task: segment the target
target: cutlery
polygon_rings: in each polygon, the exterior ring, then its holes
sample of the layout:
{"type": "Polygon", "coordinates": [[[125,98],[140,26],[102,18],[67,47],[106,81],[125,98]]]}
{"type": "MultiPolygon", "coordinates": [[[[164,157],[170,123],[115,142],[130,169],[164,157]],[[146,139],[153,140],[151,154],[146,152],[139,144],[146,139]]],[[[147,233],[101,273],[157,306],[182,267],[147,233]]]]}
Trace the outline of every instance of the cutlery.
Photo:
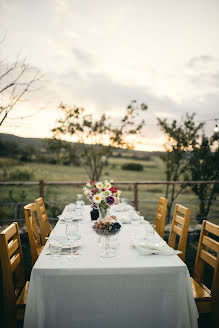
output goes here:
{"type": "MultiPolygon", "coordinates": [[[[71,255],[71,252],[61,252],[60,256],[61,255],[71,255]]],[[[76,252],[78,251],[73,251],[73,254],[76,255],[81,255],[83,254],[76,252]]],[[[45,254],[47,255],[51,255],[51,253],[49,252],[47,253],[45,254]]]]}

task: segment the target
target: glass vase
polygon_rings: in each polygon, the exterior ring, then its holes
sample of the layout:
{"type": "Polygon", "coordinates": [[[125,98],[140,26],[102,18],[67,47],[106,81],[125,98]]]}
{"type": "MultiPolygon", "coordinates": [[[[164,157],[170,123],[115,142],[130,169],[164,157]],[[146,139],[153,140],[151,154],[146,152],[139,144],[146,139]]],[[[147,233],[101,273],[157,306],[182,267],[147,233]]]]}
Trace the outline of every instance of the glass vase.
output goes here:
{"type": "Polygon", "coordinates": [[[110,215],[110,213],[109,208],[104,208],[100,206],[99,207],[99,219],[104,219],[105,217],[109,217],[110,215]]]}

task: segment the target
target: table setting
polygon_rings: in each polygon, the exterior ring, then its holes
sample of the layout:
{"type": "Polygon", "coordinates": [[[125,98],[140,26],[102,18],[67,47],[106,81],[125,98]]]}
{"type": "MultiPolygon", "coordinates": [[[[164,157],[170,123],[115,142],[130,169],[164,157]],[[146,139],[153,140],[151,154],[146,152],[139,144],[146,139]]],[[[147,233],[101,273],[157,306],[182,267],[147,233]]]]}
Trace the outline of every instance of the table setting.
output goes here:
{"type": "Polygon", "coordinates": [[[169,247],[163,239],[157,234],[152,225],[148,222],[129,204],[125,200],[120,204],[120,191],[113,187],[111,182],[107,181],[96,183],[92,180],[84,187],[83,191],[91,205],[85,205],[82,199],[65,207],[42,252],[32,270],[24,324],[24,328],[33,327],[96,327],[157,327],[165,325],[167,327],[197,327],[197,311],[192,292],[188,270],[186,266],[177,255],[178,252],[169,247]],[[99,216],[96,220],[92,220],[91,213],[93,209],[99,210],[99,216]]]}

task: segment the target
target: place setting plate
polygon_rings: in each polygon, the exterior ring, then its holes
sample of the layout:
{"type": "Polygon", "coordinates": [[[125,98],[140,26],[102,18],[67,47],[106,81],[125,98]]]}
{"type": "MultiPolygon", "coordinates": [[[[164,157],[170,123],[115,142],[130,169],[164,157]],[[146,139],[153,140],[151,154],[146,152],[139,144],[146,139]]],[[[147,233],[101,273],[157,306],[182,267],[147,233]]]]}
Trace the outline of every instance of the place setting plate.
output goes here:
{"type": "MultiPolygon", "coordinates": [[[[52,236],[47,238],[49,242],[49,240],[55,240],[61,243],[62,245],[62,249],[65,250],[70,249],[69,244],[69,239],[64,235],[60,235],[58,236],[52,236]]],[[[82,244],[82,239],[80,233],[77,238],[78,239],[72,242],[73,248],[79,248],[82,244]]]]}

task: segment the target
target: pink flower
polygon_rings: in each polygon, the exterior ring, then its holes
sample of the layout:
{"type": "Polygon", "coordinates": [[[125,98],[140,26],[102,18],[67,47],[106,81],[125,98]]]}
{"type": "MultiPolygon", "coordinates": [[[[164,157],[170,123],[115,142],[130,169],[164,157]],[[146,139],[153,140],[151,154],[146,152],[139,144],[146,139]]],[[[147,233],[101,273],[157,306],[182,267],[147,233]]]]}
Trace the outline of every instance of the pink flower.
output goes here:
{"type": "Polygon", "coordinates": [[[98,192],[98,188],[93,188],[91,191],[92,196],[93,195],[97,193],[98,192]]]}

